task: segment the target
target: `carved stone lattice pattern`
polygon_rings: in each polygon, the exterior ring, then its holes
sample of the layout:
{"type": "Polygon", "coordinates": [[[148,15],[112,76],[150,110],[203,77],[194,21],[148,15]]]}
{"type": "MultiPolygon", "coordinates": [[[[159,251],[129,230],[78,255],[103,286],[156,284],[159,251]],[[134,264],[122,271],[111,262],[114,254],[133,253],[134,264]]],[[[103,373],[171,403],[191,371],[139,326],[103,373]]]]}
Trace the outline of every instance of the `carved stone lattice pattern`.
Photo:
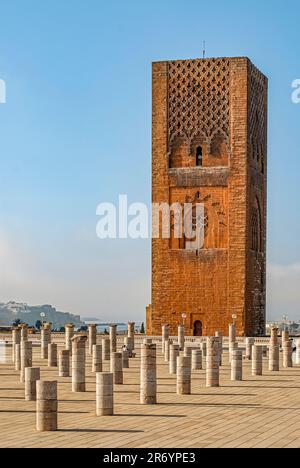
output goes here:
{"type": "Polygon", "coordinates": [[[265,320],[266,306],[265,302],[266,294],[266,234],[265,195],[264,177],[266,177],[267,139],[267,78],[259,72],[260,71],[251,63],[249,77],[249,92],[250,98],[248,119],[249,117],[249,147],[251,158],[251,165],[255,168],[255,172],[251,178],[252,201],[251,214],[251,247],[252,251],[249,266],[249,270],[252,274],[249,278],[249,286],[252,293],[252,299],[247,306],[248,310],[247,314],[252,322],[251,326],[257,335],[263,335],[265,331],[265,320]]]}
{"type": "Polygon", "coordinates": [[[266,94],[267,86],[267,80],[254,65],[251,65],[250,80],[250,113],[249,117],[250,127],[250,143],[252,156],[257,159],[257,163],[261,160],[263,161],[266,156],[267,146],[267,108],[266,110],[267,102],[266,94]]]}
{"type": "Polygon", "coordinates": [[[200,138],[206,141],[209,145],[214,136],[219,135],[224,137],[228,143],[230,131],[230,98],[229,94],[230,86],[230,61],[227,59],[205,59],[201,60],[173,61],[169,63],[169,90],[168,94],[169,102],[169,144],[171,145],[175,138],[184,138],[190,145],[194,139],[200,138]]]}

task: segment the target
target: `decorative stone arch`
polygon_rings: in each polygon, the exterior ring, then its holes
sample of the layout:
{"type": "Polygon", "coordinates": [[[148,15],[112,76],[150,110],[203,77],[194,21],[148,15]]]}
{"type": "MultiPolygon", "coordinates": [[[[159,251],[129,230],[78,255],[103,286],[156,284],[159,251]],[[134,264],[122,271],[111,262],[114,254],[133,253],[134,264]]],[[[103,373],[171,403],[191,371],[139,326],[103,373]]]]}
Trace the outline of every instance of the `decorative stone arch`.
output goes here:
{"type": "Polygon", "coordinates": [[[223,166],[228,166],[229,163],[230,149],[228,137],[222,130],[216,130],[212,135],[210,141],[210,165],[215,164],[223,166]]]}
{"type": "Polygon", "coordinates": [[[175,168],[188,167],[189,165],[190,147],[188,139],[184,136],[176,136],[171,140],[169,145],[168,162],[168,168],[175,168]]]}
{"type": "Polygon", "coordinates": [[[227,146],[229,152],[230,143],[229,138],[225,131],[221,129],[217,129],[213,131],[210,137],[210,145],[212,141],[215,137],[221,137],[223,139],[227,146]]]}

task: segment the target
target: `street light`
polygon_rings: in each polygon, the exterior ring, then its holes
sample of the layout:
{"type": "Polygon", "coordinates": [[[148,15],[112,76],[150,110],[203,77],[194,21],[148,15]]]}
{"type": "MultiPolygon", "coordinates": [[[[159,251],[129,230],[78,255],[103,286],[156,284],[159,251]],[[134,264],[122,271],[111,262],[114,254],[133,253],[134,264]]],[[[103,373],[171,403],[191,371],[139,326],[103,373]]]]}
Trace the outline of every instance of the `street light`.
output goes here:
{"type": "Polygon", "coordinates": [[[284,327],[285,332],[287,330],[287,326],[288,316],[287,315],[283,315],[284,327]]]}
{"type": "Polygon", "coordinates": [[[46,315],[43,311],[41,314],[40,312],[40,316],[42,320],[42,322],[44,325],[45,320],[42,319],[45,319],[46,315]]]}

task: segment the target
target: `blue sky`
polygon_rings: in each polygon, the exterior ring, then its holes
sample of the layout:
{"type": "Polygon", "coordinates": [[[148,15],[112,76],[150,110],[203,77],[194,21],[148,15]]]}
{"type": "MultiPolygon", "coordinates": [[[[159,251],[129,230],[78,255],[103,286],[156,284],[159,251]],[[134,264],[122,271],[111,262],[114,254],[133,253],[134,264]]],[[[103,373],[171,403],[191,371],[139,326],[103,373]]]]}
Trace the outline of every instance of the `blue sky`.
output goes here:
{"type": "Polygon", "coordinates": [[[158,60],[199,57],[202,52],[202,41],[206,39],[208,56],[249,56],[270,79],[269,130],[268,318],[280,318],[285,312],[292,318],[300,319],[300,278],[299,155],[300,106],[291,102],[291,82],[300,77],[299,45],[300,41],[299,23],[300,4],[296,1],[256,0],[207,2],[191,0],[134,1],[56,0],[0,0],[0,79],[5,80],[7,88],[7,103],[0,106],[0,301],[12,299],[35,303],[51,303],[60,309],[105,319],[124,320],[128,319],[143,320],[145,307],[150,300],[150,246],[148,241],[100,241],[95,234],[97,204],[103,201],[117,201],[118,193],[127,193],[130,201],[150,202],[151,144],[151,62],[158,60]]]}

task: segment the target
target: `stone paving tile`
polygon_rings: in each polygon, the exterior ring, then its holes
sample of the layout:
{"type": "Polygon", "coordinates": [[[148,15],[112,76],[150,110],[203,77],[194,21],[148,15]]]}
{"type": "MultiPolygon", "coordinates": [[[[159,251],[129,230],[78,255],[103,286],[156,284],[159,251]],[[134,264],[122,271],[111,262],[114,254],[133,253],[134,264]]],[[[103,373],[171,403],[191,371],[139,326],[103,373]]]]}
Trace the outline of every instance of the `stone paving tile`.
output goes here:
{"type": "MultiPolygon", "coordinates": [[[[60,431],[52,433],[36,433],[35,428],[35,403],[24,401],[24,386],[19,381],[19,374],[15,372],[11,363],[0,364],[0,447],[55,447],[158,448],[190,448],[237,447],[241,448],[264,447],[279,447],[300,448],[300,366],[273,374],[268,371],[267,359],[264,363],[264,376],[256,378],[251,376],[251,364],[244,360],[244,381],[239,383],[230,381],[230,370],[226,354],[221,372],[221,388],[206,389],[205,384],[205,370],[193,373],[192,395],[180,396],[176,394],[176,379],[168,374],[168,368],[158,348],[158,406],[140,406],[139,401],[139,349],[136,358],[130,362],[131,368],[124,371],[124,385],[115,386],[115,417],[95,417],[95,377],[91,372],[91,358],[87,358],[87,393],[75,394],[71,392],[71,378],[58,378],[56,368],[47,368],[46,362],[41,360],[39,349],[34,347],[34,366],[41,366],[41,379],[58,380],[59,408],[58,422],[60,431]]],[[[106,362],[103,369],[108,370],[110,366],[106,362]]]]}

